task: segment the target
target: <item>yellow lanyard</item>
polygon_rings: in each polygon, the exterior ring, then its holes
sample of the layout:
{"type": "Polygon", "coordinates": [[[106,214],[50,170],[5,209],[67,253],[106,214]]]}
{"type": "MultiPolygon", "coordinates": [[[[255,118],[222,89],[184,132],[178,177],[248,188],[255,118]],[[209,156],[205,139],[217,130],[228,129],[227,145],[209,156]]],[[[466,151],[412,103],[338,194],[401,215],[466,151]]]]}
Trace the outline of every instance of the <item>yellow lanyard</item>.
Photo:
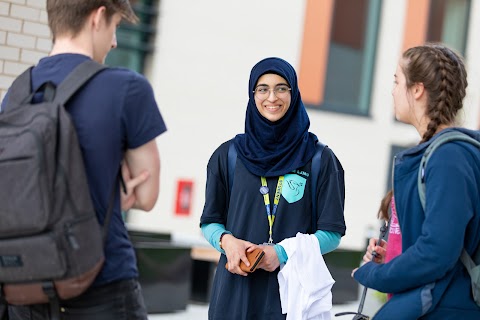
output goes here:
{"type": "Polygon", "coordinates": [[[269,191],[266,178],[262,176],[261,179],[262,187],[259,189],[263,196],[266,209],[267,216],[269,224],[269,239],[268,243],[273,245],[272,230],[273,226],[280,197],[282,190],[284,176],[279,177],[276,189],[274,200],[274,204],[272,212],[270,210],[269,191]]]}

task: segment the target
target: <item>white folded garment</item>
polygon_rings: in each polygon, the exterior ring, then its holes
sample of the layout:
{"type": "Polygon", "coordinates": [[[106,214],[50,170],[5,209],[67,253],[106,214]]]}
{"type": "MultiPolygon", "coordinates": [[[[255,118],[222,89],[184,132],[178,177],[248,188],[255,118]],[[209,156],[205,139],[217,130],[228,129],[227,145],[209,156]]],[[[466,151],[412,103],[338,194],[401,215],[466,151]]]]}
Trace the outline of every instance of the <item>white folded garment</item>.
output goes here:
{"type": "Polygon", "coordinates": [[[330,320],[331,316],[330,311],[332,307],[332,298],[331,289],[335,281],[332,277],[327,267],[321,254],[318,239],[313,235],[297,233],[296,237],[286,239],[279,243],[286,251],[288,258],[287,263],[281,267],[278,277],[280,296],[282,309],[282,313],[287,315],[287,320],[306,320],[311,319],[330,320]]]}

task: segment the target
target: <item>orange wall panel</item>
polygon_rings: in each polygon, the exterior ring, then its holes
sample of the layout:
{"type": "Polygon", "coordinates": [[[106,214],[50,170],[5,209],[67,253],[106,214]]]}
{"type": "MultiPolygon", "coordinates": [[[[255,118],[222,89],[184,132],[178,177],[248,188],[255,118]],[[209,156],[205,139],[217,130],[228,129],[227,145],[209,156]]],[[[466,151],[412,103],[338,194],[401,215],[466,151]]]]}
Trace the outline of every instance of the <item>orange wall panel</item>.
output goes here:
{"type": "Polygon", "coordinates": [[[430,0],[408,0],[405,24],[405,29],[403,49],[402,52],[411,47],[424,44],[426,42],[430,7],[430,0]]]}
{"type": "Polygon", "coordinates": [[[302,98],[305,103],[319,105],[323,100],[324,94],[325,80],[327,72],[328,53],[334,4],[334,0],[307,0],[305,17],[303,41],[301,55],[299,74],[299,86],[302,93],[302,98]]]}

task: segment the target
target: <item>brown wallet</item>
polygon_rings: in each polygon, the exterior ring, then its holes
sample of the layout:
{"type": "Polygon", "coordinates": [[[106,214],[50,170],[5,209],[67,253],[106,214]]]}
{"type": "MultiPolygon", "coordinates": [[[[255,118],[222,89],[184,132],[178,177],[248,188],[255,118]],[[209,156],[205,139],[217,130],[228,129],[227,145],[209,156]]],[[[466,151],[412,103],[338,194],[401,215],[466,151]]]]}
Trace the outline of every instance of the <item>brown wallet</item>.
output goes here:
{"type": "MultiPolygon", "coordinates": [[[[246,254],[247,258],[250,263],[250,267],[247,267],[243,261],[240,261],[240,266],[241,270],[245,272],[250,273],[254,272],[257,268],[258,264],[260,263],[263,258],[265,253],[262,249],[258,248],[251,252],[246,252],[246,254]]],[[[227,269],[227,264],[225,266],[227,269]]]]}

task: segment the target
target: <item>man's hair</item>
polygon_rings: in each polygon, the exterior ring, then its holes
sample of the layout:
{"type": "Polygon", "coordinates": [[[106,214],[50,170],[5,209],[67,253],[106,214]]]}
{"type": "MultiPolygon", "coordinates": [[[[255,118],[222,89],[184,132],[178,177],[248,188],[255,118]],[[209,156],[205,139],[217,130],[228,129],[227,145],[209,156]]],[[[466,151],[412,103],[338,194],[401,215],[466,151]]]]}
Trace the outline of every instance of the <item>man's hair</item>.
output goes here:
{"type": "Polygon", "coordinates": [[[91,13],[102,6],[106,8],[106,14],[107,22],[110,22],[112,17],[116,13],[120,13],[123,19],[132,23],[136,23],[138,19],[131,6],[129,0],[47,0],[47,5],[48,21],[53,37],[53,41],[58,35],[68,34],[74,37],[81,31],[84,26],[86,20],[91,13]]]}

